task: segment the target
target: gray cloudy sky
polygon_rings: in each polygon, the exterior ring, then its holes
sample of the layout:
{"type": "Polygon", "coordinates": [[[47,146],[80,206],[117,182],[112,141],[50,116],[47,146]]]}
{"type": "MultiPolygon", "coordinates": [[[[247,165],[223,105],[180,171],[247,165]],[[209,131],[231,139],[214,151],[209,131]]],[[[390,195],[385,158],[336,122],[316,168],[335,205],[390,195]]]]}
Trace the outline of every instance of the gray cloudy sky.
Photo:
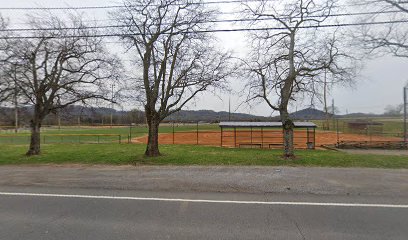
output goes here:
{"type": "MultiPolygon", "coordinates": [[[[381,113],[387,105],[394,105],[402,103],[402,88],[408,81],[408,76],[407,72],[408,64],[408,59],[389,57],[379,57],[379,58],[366,62],[365,66],[360,75],[355,88],[346,88],[336,87],[330,97],[335,99],[335,103],[342,113],[350,112],[364,112],[381,113]]],[[[51,7],[74,6],[96,6],[117,5],[121,1],[97,0],[21,0],[16,1],[4,0],[0,0],[0,6],[4,8],[9,7],[51,7]]],[[[219,111],[228,111],[229,94],[218,94],[218,96],[210,93],[202,95],[193,103],[188,106],[188,109],[209,109],[219,111]]],[[[218,33],[217,35],[220,44],[223,48],[232,50],[238,55],[242,55],[246,46],[244,33],[218,33]]],[[[242,103],[244,98],[232,95],[231,97],[232,109],[241,112],[269,116],[273,112],[264,104],[259,104],[250,107],[242,103]]],[[[24,15],[27,11],[20,10],[18,11],[0,10],[1,14],[10,19],[11,27],[16,28],[24,27],[24,15]]],[[[109,18],[107,10],[87,10],[86,12],[90,19],[104,20],[109,18]]],[[[231,85],[236,92],[242,92],[244,84],[241,80],[233,80],[231,85]]],[[[228,4],[223,4],[218,6],[223,12],[236,10],[236,5],[228,4]]],[[[300,109],[309,105],[309,101],[295,103],[291,110],[300,109]]],[[[230,28],[235,27],[227,24],[218,26],[218,28],[230,28]]],[[[117,52],[121,49],[113,46],[117,52]]],[[[223,18],[231,18],[234,16],[226,16],[223,18]]]]}

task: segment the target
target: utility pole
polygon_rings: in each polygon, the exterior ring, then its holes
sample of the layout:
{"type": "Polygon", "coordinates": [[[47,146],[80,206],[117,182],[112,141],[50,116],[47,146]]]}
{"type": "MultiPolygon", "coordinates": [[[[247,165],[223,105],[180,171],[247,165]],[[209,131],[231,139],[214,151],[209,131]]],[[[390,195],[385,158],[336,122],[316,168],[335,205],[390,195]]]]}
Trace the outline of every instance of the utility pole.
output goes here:
{"type": "Polygon", "coordinates": [[[327,130],[330,130],[329,123],[330,123],[328,110],[327,101],[327,69],[325,69],[324,76],[324,89],[323,93],[324,107],[325,117],[326,122],[326,126],[327,130]]]}
{"type": "Polygon", "coordinates": [[[111,87],[111,95],[112,93],[111,97],[112,95],[111,102],[111,107],[110,122],[110,128],[112,128],[113,124],[113,106],[114,90],[114,84],[112,84],[111,87]]]}
{"type": "Polygon", "coordinates": [[[61,130],[61,119],[59,111],[57,114],[59,115],[57,115],[58,117],[58,129],[61,130]]]}
{"type": "Polygon", "coordinates": [[[335,108],[334,99],[332,99],[332,114],[333,128],[334,129],[336,125],[335,124],[335,108]]]}
{"type": "Polygon", "coordinates": [[[403,92],[404,100],[404,106],[403,104],[404,108],[404,144],[406,148],[407,146],[407,117],[408,97],[407,95],[408,87],[404,87],[404,94],[403,92]]]}
{"type": "Polygon", "coordinates": [[[229,95],[229,121],[231,121],[231,98],[229,95]]]}
{"type": "Polygon", "coordinates": [[[15,133],[18,133],[19,120],[18,107],[18,102],[17,97],[18,95],[17,86],[15,86],[14,91],[14,99],[15,115],[15,133]]]}
{"type": "Polygon", "coordinates": [[[17,72],[16,65],[13,65],[13,74],[14,80],[14,100],[13,98],[14,105],[15,123],[15,133],[18,133],[19,120],[18,105],[18,95],[17,78],[17,72]]]}

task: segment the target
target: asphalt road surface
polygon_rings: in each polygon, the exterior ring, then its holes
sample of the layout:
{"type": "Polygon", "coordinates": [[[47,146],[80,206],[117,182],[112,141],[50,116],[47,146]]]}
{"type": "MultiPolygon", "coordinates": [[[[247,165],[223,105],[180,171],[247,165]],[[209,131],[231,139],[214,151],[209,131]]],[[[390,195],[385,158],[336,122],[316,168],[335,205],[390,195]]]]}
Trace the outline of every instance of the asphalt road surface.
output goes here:
{"type": "MultiPolygon", "coordinates": [[[[398,179],[406,181],[407,171],[399,171],[384,170],[382,181],[378,181],[379,170],[357,170],[355,180],[362,176],[365,181],[373,180],[370,188],[360,191],[354,186],[339,177],[327,177],[327,182],[321,184],[328,190],[323,192],[314,184],[315,191],[310,190],[306,181],[315,181],[312,176],[305,177],[302,187],[296,180],[291,187],[297,189],[304,188],[308,191],[262,191],[254,186],[258,180],[265,184],[265,176],[247,176],[249,185],[247,189],[257,190],[239,191],[231,189],[219,192],[220,185],[215,185],[213,192],[209,183],[205,186],[206,191],[194,190],[167,185],[165,190],[157,190],[151,184],[150,189],[135,186],[127,188],[113,187],[113,176],[133,173],[132,169],[104,167],[104,177],[99,176],[98,180],[105,179],[105,183],[93,184],[87,175],[88,182],[75,184],[67,180],[67,175],[76,168],[42,167],[1,167],[0,172],[9,172],[6,176],[0,174],[0,239],[172,239],[360,239],[408,239],[408,200],[406,192],[397,192],[405,190],[407,182],[403,182],[397,187],[393,183],[398,179]],[[68,182],[67,186],[61,186],[64,179],[68,182]],[[33,181],[41,175],[43,181],[33,181]],[[34,182],[29,185],[28,178],[34,182]],[[49,174],[50,181],[45,180],[49,174]]],[[[217,168],[218,172],[247,172],[251,170],[254,175],[269,169],[243,168],[217,168]]],[[[165,171],[176,179],[181,168],[160,168],[162,178],[166,178],[165,171]]],[[[281,168],[279,172],[282,180],[301,169],[281,168]]],[[[142,176],[138,176],[138,181],[144,178],[154,182],[152,175],[153,169],[144,169],[142,176]]],[[[302,169],[306,171],[329,172],[334,169],[322,169],[302,169]]],[[[350,178],[350,169],[335,169],[333,171],[342,172],[350,178]]],[[[184,172],[191,169],[198,178],[201,172],[194,168],[183,168],[184,172]]],[[[271,174],[276,173],[277,168],[269,168],[271,174]]],[[[184,181],[192,180],[185,177],[184,181]]],[[[207,169],[201,174],[207,174],[207,169]]]]}

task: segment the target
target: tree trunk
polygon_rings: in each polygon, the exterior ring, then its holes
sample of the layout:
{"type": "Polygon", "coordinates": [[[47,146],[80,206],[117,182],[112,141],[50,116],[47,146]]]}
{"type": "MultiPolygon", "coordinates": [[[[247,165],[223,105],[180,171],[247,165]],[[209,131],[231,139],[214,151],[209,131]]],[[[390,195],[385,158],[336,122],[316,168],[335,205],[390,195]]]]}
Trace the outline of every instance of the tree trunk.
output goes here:
{"type": "Polygon", "coordinates": [[[294,149],[294,124],[292,120],[289,117],[287,110],[282,110],[280,113],[282,122],[283,132],[284,152],[284,157],[287,159],[291,159],[295,158],[294,149]]]}
{"type": "Polygon", "coordinates": [[[158,144],[158,138],[159,122],[158,118],[153,117],[153,118],[148,119],[148,125],[149,131],[147,147],[145,152],[145,156],[150,157],[155,157],[160,156],[160,154],[158,144]]]}
{"type": "Polygon", "coordinates": [[[41,142],[40,134],[41,122],[39,119],[34,118],[34,119],[30,121],[31,128],[31,132],[30,145],[28,152],[25,154],[28,156],[39,155],[41,152],[40,146],[41,142]]]}

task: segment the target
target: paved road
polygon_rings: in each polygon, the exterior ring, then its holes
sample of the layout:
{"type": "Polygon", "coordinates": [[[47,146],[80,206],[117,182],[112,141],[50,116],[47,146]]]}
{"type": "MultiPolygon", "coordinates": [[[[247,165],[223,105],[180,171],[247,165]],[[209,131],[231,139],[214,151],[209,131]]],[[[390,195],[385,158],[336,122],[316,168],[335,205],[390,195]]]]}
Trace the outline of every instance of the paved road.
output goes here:
{"type": "Polygon", "coordinates": [[[146,167],[141,168],[121,167],[87,167],[83,166],[61,167],[50,166],[36,167],[0,167],[0,239],[219,239],[394,239],[408,239],[408,222],[407,171],[377,170],[367,169],[258,168],[146,167]],[[222,174],[229,179],[216,183],[222,174]],[[231,185],[235,179],[236,183],[220,192],[221,187],[231,185]],[[147,187],[142,187],[149,179],[152,183],[147,187]],[[212,180],[203,181],[211,174],[212,180]],[[187,181],[193,181],[192,185],[188,185],[187,181]],[[290,181],[289,177],[293,177],[295,181],[290,181]],[[161,182],[165,186],[160,190],[161,182]],[[283,188],[289,185],[291,190],[283,188]],[[200,190],[200,181],[203,186],[200,190]]]}
{"type": "Polygon", "coordinates": [[[44,166],[6,166],[0,167],[0,186],[31,186],[54,187],[89,188],[140,190],[180,191],[262,193],[303,193],[323,195],[333,194],[338,195],[366,195],[404,197],[408,199],[408,170],[373,169],[327,168],[277,167],[226,167],[220,166],[212,167],[190,166],[186,167],[174,166],[141,166],[137,167],[131,166],[88,166],[84,165],[60,166],[46,165],[44,166]]]}

